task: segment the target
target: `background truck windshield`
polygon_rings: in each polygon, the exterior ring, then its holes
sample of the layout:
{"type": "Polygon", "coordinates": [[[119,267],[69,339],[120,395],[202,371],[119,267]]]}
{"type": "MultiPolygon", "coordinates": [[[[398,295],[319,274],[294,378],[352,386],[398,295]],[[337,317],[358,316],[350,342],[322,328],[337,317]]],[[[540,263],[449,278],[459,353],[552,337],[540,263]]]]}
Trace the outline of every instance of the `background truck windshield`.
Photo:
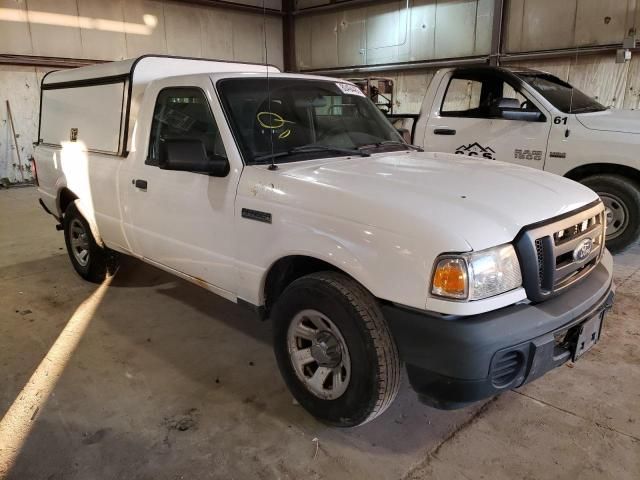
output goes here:
{"type": "Polygon", "coordinates": [[[384,148],[403,149],[402,138],[379,110],[354,86],[347,83],[289,78],[269,78],[254,78],[237,78],[221,80],[217,85],[232,128],[247,164],[269,163],[271,153],[279,154],[277,162],[295,161],[321,157],[346,155],[338,149],[356,149],[364,146],[371,147],[384,142],[393,142],[384,148]],[[323,147],[334,147],[338,150],[323,149],[323,147]]]}
{"type": "Polygon", "coordinates": [[[554,106],[564,113],[584,113],[601,111],[607,109],[603,105],[569,84],[549,74],[527,74],[517,75],[524,81],[530,85],[544,97],[554,106]]]}

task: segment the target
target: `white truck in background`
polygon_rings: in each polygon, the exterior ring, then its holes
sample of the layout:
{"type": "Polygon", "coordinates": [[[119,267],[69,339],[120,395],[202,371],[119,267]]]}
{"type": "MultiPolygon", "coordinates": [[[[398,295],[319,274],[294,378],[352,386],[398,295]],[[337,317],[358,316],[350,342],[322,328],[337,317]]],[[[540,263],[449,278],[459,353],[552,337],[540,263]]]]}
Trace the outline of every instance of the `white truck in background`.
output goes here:
{"type": "Polygon", "coordinates": [[[548,73],[528,69],[476,66],[440,69],[431,81],[419,115],[415,115],[412,142],[428,151],[447,152],[527,166],[560,175],[582,183],[598,193],[605,205],[607,218],[607,248],[617,253],[632,245],[640,236],[640,111],[610,110],[567,83],[548,73]]]}
{"type": "Polygon", "coordinates": [[[352,83],[337,79],[281,73],[263,65],[148,56],[136,59],[50,73],[43,77],[39,137],[34,157],[42,207],[54,216],[64,234],[70,262],[82,278],[101,282],[115,267],[118,254],[131,255],[260,313],[274,322],[274,348],[280,371],[297,401],[317,418],[336,426],[356,426],[379,416],[392,402],[398,390],[404,361],[411,384],[423,401],[440,408],[457,408],[529,382],[563,363],[576,360],[598,341],[605,312],[613,303],[613,263],[604,241],[604,206],[593,191],[568,179],[518,166],[443,153],[424,153],[405,143],[384,116],[352,83]]]}

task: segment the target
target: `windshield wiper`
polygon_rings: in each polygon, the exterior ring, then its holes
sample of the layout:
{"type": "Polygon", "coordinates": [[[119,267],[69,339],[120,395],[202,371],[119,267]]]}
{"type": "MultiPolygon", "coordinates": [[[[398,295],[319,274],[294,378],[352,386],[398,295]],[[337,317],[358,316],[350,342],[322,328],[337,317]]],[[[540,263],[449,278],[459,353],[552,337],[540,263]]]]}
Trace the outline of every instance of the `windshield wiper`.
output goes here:
{"type": "Polygon", "coordinates": [[[319,145],[311,144],[292,148],[290,150],[282,152],[277,152],[260,156],[254,158],[255,163],[293,155],[301,153],[330,152],[342,153],[346,155],[357,155],[367,157],[371,155],[358,149],[351,149],[327,145],[319,145]]]}
{"type": "Polygon", "coordinates": [[[425,151],[423,148],[416,145],[410,144],[405,142],[393,140],[384,141],[368,144],[362,145],[358,147],[358,149],[377,148],[391,145],[392,146],[401,146],[421,152],[425,151]]]}

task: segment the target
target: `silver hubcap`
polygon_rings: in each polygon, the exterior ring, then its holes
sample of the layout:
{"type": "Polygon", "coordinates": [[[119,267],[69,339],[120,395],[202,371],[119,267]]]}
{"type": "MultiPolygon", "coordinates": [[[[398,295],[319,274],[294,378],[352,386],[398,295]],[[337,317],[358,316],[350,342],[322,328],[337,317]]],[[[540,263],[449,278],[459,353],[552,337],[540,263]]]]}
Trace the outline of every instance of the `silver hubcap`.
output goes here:
{"type": "Polygon", "coordinates": [[[82,223],[76,219],[72,219],[70,226],[70,242],[72,253],[77,262],[83,267],[87,266],[89,259],[89,241],[87,233],[82,223]]]}
{"type": "Polygon", "coordinates": [[[619,236],[627,228],[628,224],[629,215],[627,207],[618,197],[610,193],[606,193],[598,192],[601,198],[605,207],[606,223],[606,237],[608,241],[619,236]]]}
{"type": "Polygon", "coordinates": [[[349,354],[343,337],[336,325],[325,315],[315,310],[305,310],[298,313],[291,322],[287,333],[288,351],[296,374],[299,380],[304,383],[308,390],[321,399],[332,400],[341,396],[346,390],[349,383],[351,367],[349,354]]]}

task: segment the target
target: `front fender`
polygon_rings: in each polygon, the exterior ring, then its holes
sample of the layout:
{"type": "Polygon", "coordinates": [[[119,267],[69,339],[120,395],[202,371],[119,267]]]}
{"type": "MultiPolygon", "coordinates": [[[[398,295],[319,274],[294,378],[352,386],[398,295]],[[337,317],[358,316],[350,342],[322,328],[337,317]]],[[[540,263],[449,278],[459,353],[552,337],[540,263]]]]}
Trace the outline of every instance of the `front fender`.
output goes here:
{"type": "MultiPolygon", "coordinates": [[[[378,298],[424,309],[433,258],[427,258],[423,246],[415,239],[378,228],[309,212],[283,207],[273,215],[273,224],[266,224],[242,218],[238,220],[239,241],[237,258],[243,260],[238,262],[238,297],[257,305],[264,304],[264,287],[269,270],[279,259],[294,255],[301,255],[324,261],[354,278],[378,298]]],[[[270,211],[263,205],[263,211],[270,211]]]]}

